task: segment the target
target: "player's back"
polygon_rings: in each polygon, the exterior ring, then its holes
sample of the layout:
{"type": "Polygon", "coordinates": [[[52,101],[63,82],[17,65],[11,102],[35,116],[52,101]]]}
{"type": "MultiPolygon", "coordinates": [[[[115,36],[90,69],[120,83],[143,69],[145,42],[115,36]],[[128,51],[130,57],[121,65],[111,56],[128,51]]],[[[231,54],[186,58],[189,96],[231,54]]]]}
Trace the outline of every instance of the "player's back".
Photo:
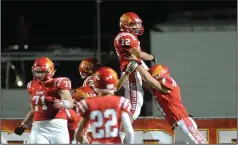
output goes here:
{"type": "Polygon", "coordinates": [[[87,100],[86,101],[88,107],[89,121],[91,125],[93,141],[93,143],[108,143],[117,144],[121,143],[121,141],[119,135],[121,121],[121,117],[122,111],[129,112],[130,110],[130,102],[129,100],[122,97],[111,95],[109,96],[103,96],[91,98],[87,100]]]}
{"type": "Polygon", "coordinates": [[[171,90],[171,92],[169,93],[163,93],[159,91],[155,91],[155,94],[157,101],[163,110],[166,115],[165,117],[171,126],[172,125],[179,120],[184,118],[188,116],[188,114],[183,104],[182,104],[180,88],[174,79],[170,76],[164,76],[157,80],[161,83],[161,85],[171,90]]]}
{"type": "Polygon", "coordinates": [[[90,86],[88,87],[93,87],[93,75],[89,76],[84,80],[82,87],[83,85],[83,87],[90,86]]]}

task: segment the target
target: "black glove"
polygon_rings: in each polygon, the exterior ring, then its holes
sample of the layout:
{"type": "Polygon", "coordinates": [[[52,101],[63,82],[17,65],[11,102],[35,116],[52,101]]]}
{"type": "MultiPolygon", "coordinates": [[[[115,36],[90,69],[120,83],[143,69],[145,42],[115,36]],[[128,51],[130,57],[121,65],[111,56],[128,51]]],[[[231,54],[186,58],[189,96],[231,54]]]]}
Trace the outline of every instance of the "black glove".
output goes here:
{"type": "Polygon", "coordinates": [[[157,61],[154,55],[153,54],[154,59],[153,57],[152,62],[155,64],[157,64],[157,61]]]}
{"type": "Polygon", "coordinates": [[[26,130],[26,126],[22,125],[18,126],[16,129],[15,127],[14,133],[18,135],[22,135],[25,130],[26,130]]]}

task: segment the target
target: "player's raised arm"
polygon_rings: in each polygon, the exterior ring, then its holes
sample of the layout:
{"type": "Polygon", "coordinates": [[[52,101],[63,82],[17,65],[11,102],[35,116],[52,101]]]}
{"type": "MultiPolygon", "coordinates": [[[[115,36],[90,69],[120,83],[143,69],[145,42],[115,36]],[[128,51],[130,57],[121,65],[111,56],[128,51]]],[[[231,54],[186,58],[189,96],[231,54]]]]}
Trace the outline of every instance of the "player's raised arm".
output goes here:
{"type": "Polygon", "coordinates": [[[71,88],[71,81],[67,78],[58,78],[55,83],[55,84],[59,89],[59,94],[61,98],[61,100],[58,99],[54,100],[54,104],[55,108],[62,108],[60,107],[67,109],[73,108],[73,100],[70,92],[71,88]]]}
{"type": "Polygon", "coordinates": [[[125,72],[125,73],[120,79],[117,85],[117,91],[119,91],[123,85],[128,79],[130,73],[129,72],[125,72]]]}
{"type": "Polygon", "coordinates": [[[137,61],[130,61],[130,62],[127,66],[126,72],[125,73],[120,79],[117,85],[117,91],[120,90],[124,83],[127,81],[130,74],[131,73],[136,69],[138,65],[137,61]]]}

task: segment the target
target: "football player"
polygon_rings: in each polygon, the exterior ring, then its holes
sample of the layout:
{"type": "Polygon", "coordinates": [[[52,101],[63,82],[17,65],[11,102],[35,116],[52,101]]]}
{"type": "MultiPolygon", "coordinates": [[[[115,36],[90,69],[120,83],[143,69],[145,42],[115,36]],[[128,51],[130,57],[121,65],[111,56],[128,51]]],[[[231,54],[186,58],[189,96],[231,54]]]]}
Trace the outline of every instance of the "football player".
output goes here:
{"type": "Polygon", "coordinates": [[[181,98],[180,88],[176,82],[170,75],[170,74],[169,70],[167,66],[161,64],[157,64],[153,66],[149,69],[149,72],[146,70],[140,65],[139,66],[134,56],[134,60],[131,61],[129,68],[127,68],[128,72],[124,77],[123,75],[121,82],[118,83],[120,87],[122,82],[123,84],[124,79],[128,77],[130,72],[133,72],[135,69],[141,74],[142,78],[151,88],[156,101],[161,108],[161,112],[167,121],[171,126],[171,129],[175,132],[174,143],[183,143],[204,144],[208,144],[208,143],[204,137],[200,134],[197,128],[197,124],[195,122],[189,115],[187,111],[182,103],[181,98]]]}
{"type": "MultiPolygon", "coordinates": [[[[91,97],[95,97],[96,95],[96,94],[92,88],[88,86],[89,87],[80,87],[75,90],[72,95],[72,96],[74,100],[74,106],[73,110],[69,110],[68,114],[69,118],[68,122],[68,126],[70,138],[70,142],[73,143],[75,131],[80,120],[80,117],[78,108],[76,107],[78,102],[84,99],[87,99],[91,97]]],[[[84,143],[90,143],[91,139],[90,132],[91,132],[89,123],[88,125],[87,123],[85,130],[84,128],[84,132],[82,134],[84,137],[84,143]]]]}
{"type": "Polygon", "coordinates": [[[49,58],[45,57],[37,58],[32,67],[33,80],[29,82],[27,86],[27,90],[30,95],[31,109],[22,123],[18,128],[16,128],[14,132],[21,133],[28,125],[32,123],[31,133],[30,134],[27,142],[31,144],[69,144],[69,135],[67,125],[67,114],[66,109],[73,108],[73,100],[70,93],[71,87],[71,82],[68,78],[64,77],[53,78],[54,72],[55,74],[54,64],[49,58]],[[31,122],[33,117],[33,123],[31,122]]]}
{"type": "MultiPolygon", "coordinates": [[[[143,27],[141,18],[135,13],[133,12],[128,12],[123,14],[120,18],[120,30],[121,30],[115,38],[114,42],[114,46],[117,54],[119,58],[120,64],[121,74],[124,75],[126,71],[127,65],[129,64],[129,60],[126,58],[128,57],[132,54],[138,57],[137,61],[146,69],[148,69],[147,65],[145,64],[143,60],[152,61],[156,64],[156,59],[154,56],[147,53],[141,50],[140,42],[138,38],[138,36],[143,35],[144,31],[144,27],[143,27]]],[[[126,98],[130,99],[132,106],[132,111],[131,109],[132,116],[131,121],[135,120],[140,114],[143,103],[143,96],[144,94],[142,86],[142,79],[140,74],[136,71],[130,73],[129,78],[123,85],[124,89],[124,94],[126,98]]],[[[121,137],[123,141],[124,138],[124,134],[125,133],[121,132],[121,137]]]]}
{"type": "Polygon", "coordinates": [[[102,67],[94,73],[93,79],[94,83],[94,89],[98,94],[98,96],[81,101],[77,104],[79,109],[80,114],[82,118],[79,123],[77,132],[75,137],[77,141],[82,142],[83,138],[81,135],[86,124],[86,122],[90,122],[92,133],[92,144],[120,144],[121,142],[120,135],[119,135],[121,123],[126,131],[127,139],[128,143],[132,144],[134,141],[134,131],[131,124],[129,115],[130,113],[131,105],[129,100],[123,97],[113,95],[115,94],[118,78],[117,73],[112,69],[108,67],[102,67]]]}
{"type": "Polygon", "coordinates": [[[82,60],[80,64],[79,63],[79,68],[78,68],[81,78],[84,79],[83,85],[81,86],[88,86],[92,87],[93,85],[93,74],[100,66],[101,68],[101,65],[98,59],[96,58],[87,58],[83,60],[82,60]]]}

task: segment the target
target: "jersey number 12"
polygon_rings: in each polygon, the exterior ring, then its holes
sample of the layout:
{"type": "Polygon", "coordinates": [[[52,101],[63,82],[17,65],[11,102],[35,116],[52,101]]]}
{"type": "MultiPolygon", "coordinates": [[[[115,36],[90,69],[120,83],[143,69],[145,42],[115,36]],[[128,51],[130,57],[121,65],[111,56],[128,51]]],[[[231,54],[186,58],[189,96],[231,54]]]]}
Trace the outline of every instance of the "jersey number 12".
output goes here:
{"type": "Polygon", "coordinates": [[[121,39],[121,44],[122,46],[126,45],[126,46],[130,45],[130,39],[121,39]]]}

